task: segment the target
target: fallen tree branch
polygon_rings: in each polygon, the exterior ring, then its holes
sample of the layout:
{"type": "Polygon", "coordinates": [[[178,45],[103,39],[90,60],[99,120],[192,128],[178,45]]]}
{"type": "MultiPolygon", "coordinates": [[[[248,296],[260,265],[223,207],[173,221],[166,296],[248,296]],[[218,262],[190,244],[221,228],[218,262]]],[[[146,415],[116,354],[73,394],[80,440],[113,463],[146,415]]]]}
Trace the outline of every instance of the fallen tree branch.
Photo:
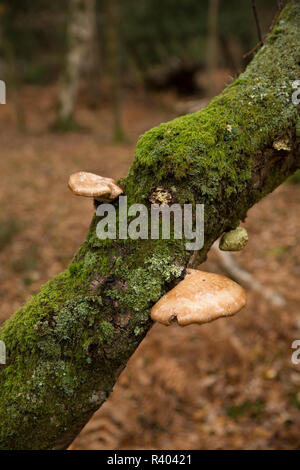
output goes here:
{"type": "MultiPolygon", "coordinates": [[[[0,372],[0,449],[62,449],[67,447],[92,415],[108,397],[121,371],[151,326],[150,309],[182,276],[191,254],[185,249],[185,240],[98,240],[95,229],[98,219],[94,216],[86,240],[75,255],[67,270],[51,280],[4,324],[0,336],[7,348],[7,363],[0,372]]],[[[127,176],[120,183],[128,199],[128,204],[143,203],[149,207],[157,188],[162,188],[177,204],[203,203],[205,207],[205,245],[192,259],[195,267],[204,261],[208,251],[216,239],[226,230],[234,227],[245,218],[248,209],[280,184],[300,166],[299,140],[296,136],[297,109],[291,100],[292,82],[299,78],[300,8],[299,2],[294,0],[283,10],[272,32],[245,72],[200,112],[181,117],[150,130],[138,140],[133,164],[127,176]],[[285,149],[273,143],[284,137],[285,149]]],[[[118,203],[116,199],[115,206],[118,214],[118,203]]]]}
{"type": "Polygon", "coordinates": [[[286,305],[286,301],[283,295],[276,291],[266,286],[260,282],[249,272],[239,265],[239,263],[235,260],[233,255],[229,252],[221,251],[218,247],[218,242],[215,242],[212,247],[217,256],[222,268],[223,268],[230,277],[242,285],[256,292],[267,300],[272,306],[277,307],[283,307],[286,305]]]}

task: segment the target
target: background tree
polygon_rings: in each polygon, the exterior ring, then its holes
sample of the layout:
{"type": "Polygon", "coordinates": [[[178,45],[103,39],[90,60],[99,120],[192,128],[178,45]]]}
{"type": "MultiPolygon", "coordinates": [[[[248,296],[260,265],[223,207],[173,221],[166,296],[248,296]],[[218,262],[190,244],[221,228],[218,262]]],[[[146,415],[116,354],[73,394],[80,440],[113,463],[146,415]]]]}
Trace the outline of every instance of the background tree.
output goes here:
{"type": "Polygon", "coordinates": [[[14,45],[9,33],[10,27],[14,20],[14,12],[8,7],[3,4],[0,13],[0,50],[2,50],[3,61],[2,64],[2,76],[6,81],[9,86],[9,91],[13,101],[14,105],[16,120],[19,131],[24,132],[26,129],[26,125],[24,111],[20,99],[20,93],[21,79],[14,45]]]}
{"type": "Polygon", "coordinates": [[[67,25],[67,49],[63,74],[61,78],[59,94],[58,117],[56,126],[62,129],[74,127],[74,112],[78,93],[80,77],[88,51],[93,50],[96,34],[96,23],[95,19],[96,15],[96,5],[95,0],[69,0],[69,15],[67,25]]]}
{"type": "Polygon", "coordinates": [[[292,82],[299,78],[299,55],[297,46],[300,40],[300,9],[298,1],[292,0],[284,9],[271,34],[244,73],[232,83],[201,112],[185,116],[151,129],[138,141],[134,161],[128,174],[121,182],[129,203],[141,202],[149,206],[153,188],[162,187],[171,193],[178,203],[204,203],[206,208],[205,245],[192,260],[183,240],[98,240],[95,231],[97,217],[93,218],[88,235],[66,271],[55,277],[41,289],[40,293],[23,306],[2,328],[0,338],[6,343],[8,360],[0,375],[0,418],[1,425],[0,448],[66,448],[93,413],[107,398],[117,378],[128,360],[151,326],[149,311],[153,304],[180,279],[188,265],[197,266],[203,261],[214,241],[224,232],[244,219],[249,208],[274,189],[299,167],[299,118],[297,109],[291,100],[292,82]]]}
{"type": "Polygon", "coordinates": [[[214,82],[215,78],[215,72],[217,68],[218,62],[218,55],[218,20],[219,0],[210,0],[209,4],[208,21],[208,28],[207,61],[208,87],[208,92],[209,96],[213,96],[216,87],[214,82]]]}
{"type": "Polygon", "coordinates": [[[121,86],[120,47],[119,30],[120,16],[118,0],[107,0],[107,8],[106,12],[107,22],[107,27],[106,31],[107,35],[107,57],[110,82],[111,97],[113,104],[113,135],[116,142],[124,140],[124,132],[122,127],[121,110],[121,86]]]}

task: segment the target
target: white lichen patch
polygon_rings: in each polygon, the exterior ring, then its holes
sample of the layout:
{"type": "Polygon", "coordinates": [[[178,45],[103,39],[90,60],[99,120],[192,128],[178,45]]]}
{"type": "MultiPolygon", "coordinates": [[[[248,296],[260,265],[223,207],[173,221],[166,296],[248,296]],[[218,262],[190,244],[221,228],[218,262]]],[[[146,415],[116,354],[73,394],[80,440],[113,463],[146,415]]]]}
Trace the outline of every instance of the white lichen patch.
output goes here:
{"type": "Polygon", "coordinates": [[[96,404],[101,403],[105,400],[106,396],[106,394],[104,392],[100,391],[101,392],[95,391],[94,391],[89,399],[89,402],[92,403],[96,404]]]}
{"type": "Polygon", "coordinates": [[[172,200],[172,195],[170,191],[162,187],[157,187],[151,194],[149,197],[149,201],[153,204],[164,205],[168,205],[172,200]]]}
{"type": "Polygon", "coordinates": [[[281,138],[280,138],[273,142],[273,148],[278,151],[291,151],[291,146],[289,140],[290,139],[286,136],[281,138]]]}

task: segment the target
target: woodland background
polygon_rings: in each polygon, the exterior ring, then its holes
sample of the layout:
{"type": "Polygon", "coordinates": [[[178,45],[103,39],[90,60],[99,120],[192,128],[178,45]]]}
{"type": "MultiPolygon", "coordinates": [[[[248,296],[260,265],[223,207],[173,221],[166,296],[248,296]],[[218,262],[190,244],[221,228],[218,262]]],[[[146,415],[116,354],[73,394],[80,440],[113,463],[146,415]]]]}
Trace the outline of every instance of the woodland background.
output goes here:
{"type": "MultiPolygon", "coordinates": [[[[92,201],[72,196],[67,187],[68,175],[75,171],[84,170],[116,178],[125,175],[133,158],[135,142],[140,134],[159,123],[201,108],[228,83],[244,69],[252,55],[242,58],[259,40],[250,0],[212,1],[187,0],[180,2],[173,0],[100,0],[95,3],[96,36],[87,48],[80,72],[80,86],[71,118],[65,124],[60,120],[58,103],[62,76],[67,56],[67,36],[70,2],[62,0],[45,1],[0,1],[0,76],[7,84],[7,105],[0,105],[0,325],[30,296],[38,292],[41,284],[64,269],[85,237],[93,211],[92,201]],[[218,7],[212,16],[212,4],[218,7]]],[[[291,363],[291,343],[300,337],[300,259],[299,236],[300,177],[296,175],[251,210],[244,224],[249,234],[249,244],[243,252],[233,255],[234,259],[264,286],[259,292],[247,287],[248,305],[237,317],[212,324],[184,328],[155,325],[134,355],[119,380],[110,399],[91,420],[72,445],[71,449],[299,449],[300,401],[300,367],[291,363]],[[269,288],[282,295],[280,307],[264,295],[269,288]]],[[[267,32],[277,9],[277,0],[257,1],[262,35],[267,32]]],[[[203,269],[226,273],[218,255],[212,249],[203,269]]]]}

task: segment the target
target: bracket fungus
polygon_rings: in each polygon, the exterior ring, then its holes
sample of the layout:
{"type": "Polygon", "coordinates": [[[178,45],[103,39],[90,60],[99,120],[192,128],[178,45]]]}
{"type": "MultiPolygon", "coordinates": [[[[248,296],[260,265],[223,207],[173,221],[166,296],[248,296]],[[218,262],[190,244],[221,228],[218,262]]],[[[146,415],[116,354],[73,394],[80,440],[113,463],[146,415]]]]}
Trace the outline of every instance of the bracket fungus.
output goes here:
{"type": "Polygon", "coordinates": [[[116,199],[123,191],[116,183],[114,179],[100,176],[89,172],[79,171],[81,172],[73,173],[69,178],[68,185],[71,191],[76,195],[88,197],[92,197],[98,201],[106,201],[116,199]]]}
{"type": "Polygon", "coordinates": [[[225,251],[239,251],[243,249],[246,245],[248,241],[248,234],[246,229],[242,227],[237,227],[236,229],[228,231],[229,232],[224,233],[220,241],[219,246],[220,250],[225,251]]]}
{"type": "Polygon", "coordinates": [[[151,311],[151,319],[166,325],[170,325],[173,320],[176,320],[180,326],[184,326],[196,323],[201,324],[210,322],[222,317],[232,316],[243,308],[246,303],[246,295],[244,290],[240,285],[228,278],[222,275],[200,271],[193,269],[187,269],[186,277],[175,287],[164,295],[154,306],[151,311]]]}

